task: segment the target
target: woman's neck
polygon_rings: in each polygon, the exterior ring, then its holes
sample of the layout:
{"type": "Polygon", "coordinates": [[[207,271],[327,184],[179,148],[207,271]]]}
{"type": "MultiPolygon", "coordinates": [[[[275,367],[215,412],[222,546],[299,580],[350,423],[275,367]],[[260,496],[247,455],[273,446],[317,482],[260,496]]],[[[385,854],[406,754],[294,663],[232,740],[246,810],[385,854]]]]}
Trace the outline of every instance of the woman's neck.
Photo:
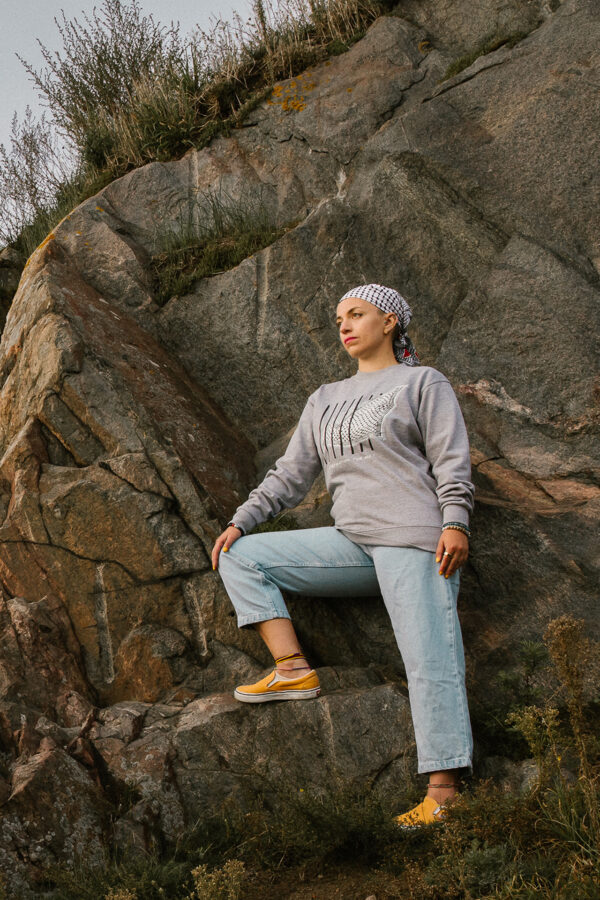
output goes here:
{"type": "Polygon", "coordinates": [[[365,358],[359,358],[358,371],[363,372],[372,372],[389,367],[395,364],[399,364],[391,348],[386,347],[383,352],[379,352],[371,357],[365,358]]]}

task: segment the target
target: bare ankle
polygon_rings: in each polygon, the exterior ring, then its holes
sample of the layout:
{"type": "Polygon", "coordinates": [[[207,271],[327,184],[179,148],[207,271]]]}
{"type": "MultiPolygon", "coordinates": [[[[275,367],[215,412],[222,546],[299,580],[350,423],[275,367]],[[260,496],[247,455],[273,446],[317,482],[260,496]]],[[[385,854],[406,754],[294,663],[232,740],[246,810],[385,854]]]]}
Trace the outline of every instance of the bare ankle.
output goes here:
{"type": "Polygon", "coordinates": [[[300,663],[299,665],[289,667],[280,665],[276,666],[276,671],[280,674],[286,677],[300,677],[302,673],[305,673],[311,669],[305,660],[304,664],[300,663]]]}
{"type": "Polygon", "coordinates": [[[427,794],[439,803],[449,802],[458,794],[459,786],[457,774],[452,769],[451,771],[430,773],[428,784],[427,794]]]}

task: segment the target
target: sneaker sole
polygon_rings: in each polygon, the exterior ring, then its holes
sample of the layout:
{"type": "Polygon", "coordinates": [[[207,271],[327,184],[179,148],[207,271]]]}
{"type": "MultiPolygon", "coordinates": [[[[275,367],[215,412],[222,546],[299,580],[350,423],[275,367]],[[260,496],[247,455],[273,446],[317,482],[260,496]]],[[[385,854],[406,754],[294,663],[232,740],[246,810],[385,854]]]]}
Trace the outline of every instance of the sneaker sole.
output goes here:
{"type": "Polygon", "coordinates": [[[276,700],[294,700],[310,699],[318,697],[321,691],[320,688],[290,690],[275,692],[252,694],[241,692],[235,689],[233,694],[234,698],[242,702],[253,703],[258,703],[276,700]]]}

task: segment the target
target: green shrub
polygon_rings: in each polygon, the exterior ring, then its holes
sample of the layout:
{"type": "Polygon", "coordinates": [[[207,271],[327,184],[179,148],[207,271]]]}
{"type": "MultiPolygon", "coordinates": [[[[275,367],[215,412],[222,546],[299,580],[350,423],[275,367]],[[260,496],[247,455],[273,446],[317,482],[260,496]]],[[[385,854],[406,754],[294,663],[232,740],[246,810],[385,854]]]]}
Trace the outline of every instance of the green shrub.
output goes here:
{"type": "Polygon", "coordinates": [[[206,865],[197,866],[191,873],[194,880],[194,889],[188,896],[187,900],[238,900],[241,894],[245,873],[245,865],[238,860],[228,860],[223,866],[210,871],[206,865]]]}

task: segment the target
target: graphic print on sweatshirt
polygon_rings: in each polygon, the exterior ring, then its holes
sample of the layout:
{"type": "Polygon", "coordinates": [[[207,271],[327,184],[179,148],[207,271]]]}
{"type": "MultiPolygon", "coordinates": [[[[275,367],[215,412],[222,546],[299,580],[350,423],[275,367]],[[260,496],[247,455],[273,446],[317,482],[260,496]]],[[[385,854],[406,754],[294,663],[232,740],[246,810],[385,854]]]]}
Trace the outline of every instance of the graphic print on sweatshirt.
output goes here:
{"type": "Polygon", "coordinates": [[[397,395],[405,386],[401,385],[378,395],[362,395],[356,399],[342,401],[326,407],[319,422],[319,442],[321,453],[324,459],[339,458],[348,454],[362,453],[367,449],[374,450],[371,438],[381,438],[383,421],[388,413],[393,409],[397,395]]]}

